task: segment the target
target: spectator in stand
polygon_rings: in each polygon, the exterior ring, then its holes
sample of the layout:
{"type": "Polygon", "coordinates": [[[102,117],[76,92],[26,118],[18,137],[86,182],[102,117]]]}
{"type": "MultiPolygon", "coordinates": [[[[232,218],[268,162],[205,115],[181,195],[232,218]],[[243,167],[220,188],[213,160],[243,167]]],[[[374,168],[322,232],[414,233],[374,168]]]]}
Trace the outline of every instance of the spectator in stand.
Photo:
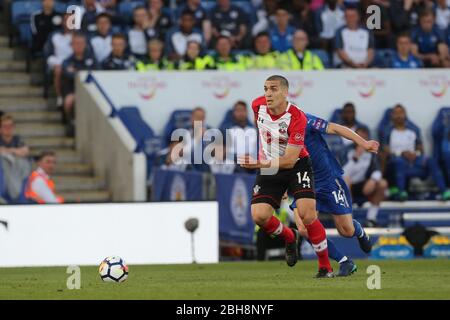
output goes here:
{"type": "Polygon", "coordinates": [[[2,166],[4,177],[3,177],[7,193],[13,203],[20,195],[24,179],[28,176],[31,171],[31,164],[28,157],[29,155],[29,149],[28,147],[20,136],[15,134],[15,125],[13,117],[5,113],[0,119],[0,165],[2,166]]]}
{"type": "Polygon", "coordinates": [[[50,151],[43,151],[38,158],[38,166],[36,170],[32,172],[28,179],[25,191],[25,196],[29,201],[40,204],[53,203],[64,203],[64,199],[60,196],[56,194],[55,184],[50,176],[54,174],[56,163],[56,156],[54,152],[50,151]]]}
{"type": "Polygon", "coordinates": [[[41,52],[49,35],[54,32],[61,29],[62,18],[62,14],[55,11],[54,8],[54,0],[42,0],[42,9],[34,13],[31,17],[31,28],[33,36],[32,51],[35,53],[41,52]]]}
{"type": "Polygon", "coordinates": [[[437,0],[436,3],[435,13],[436,15],[436,24],[441,31],[445,32],[449,26],[450,24],[450,9],[446,1],[447,0],[437,0]]]}
{"type": "Polygon", "coordinates": [[[190,41],[196,41],[202,44],[203,48],[204,41],[203,36],[200,30],[194,28],[195,24],[195,17],[193,13],[189,10],[184,10],[181,15],[179,26],[176,26],[167,33],[165,42],[166,44],[166,54],[170,60],[177,60],[186,54],[187,44],[190,41]]]}
{"type": "Polygon", "coordinates": [[[290,17],[289,10],[285,7],[279,7],[276,12],[276,23],[269,31],[270,36],[273,50],[275,50],[282,53],[288,51],[292,46],[292,40],[295,30],[295,28],[289,24],[290,17]]]}
{"type": "Polygon", "coordinates": [[[272,50],[272,45],[270,37],[268,33],[263,32],[254,37],[254,54],[250,56],[246,56],[243,60],[244,60],[246,69],[255,69],[259,70],[266,69],[277,69],[278,65],[279,52],[272,50]]]}
{"type": "Polygon", "coordinates": [[[200,0],[186,0],[185,4],[180,5],[177,11],[177,17],[181,16],[181,14],[184,10],[188,10],[192,12],[195,18],[196,22],[194,26],[197,29],[202,30],[203,36],[204,36],[205,44],[208,45],[211,39],[212,35],[212,30],[211,21],[209,20],[208,13],[202,6],[200,0]]]}
{"type": "Polygon", "coordinates": [[[150,28],[156,29],[158,36],[161,41],[164,41],[167,33],[170,28],[172,28],[172,18],[170,13],[163,10],[164,8],[164,4],[162,0],[147,0],[147,6],[149,14],[150,22],[150,28]]]}
{"type": "Polygon", "coordinates": [[[370,31],[360,26],[360,19],[358,11],[355,8],[349,7],[345,9],[345,15],[346,25],[336,32],[335,45],[337,56],[342,62],[341,67],[348,68],[368,68],[372,64],[374,57],[374,37],[370,31]]]}
{"type": "Polygon", "coordinates": [[[247,104],[241,100],[235,103],[232,110],[232,117],[230,122],[222,123],[220,130],[226,139],[226,147],[227,159],[236,161],[237,157],[248,155],[256,159],[257,155],[257,131],[252,123],[249,121],[247,104]]]}
{"type": "Polygon", "coordinates": [[[63,103],[63,99],[61,89],[61,76],[62,68],[61,68],[63,61],[69,57],[73,53],[71,45],[73,31],[69,29],[67,22],[70,16],[68,13],[63,16],[63,21],[62,25],[63,29],[52,34],[49,38],[45,45],[45,50],[47,57],[47,67],[53,74],[53,81],[56,95],[57,99],[56,103],[58,107],[62,107],[63,103]]]}
{"type": "Polygon", "coordinates": [[[408,32],[413,24],[411,18],[412,12],[412,8],[415,0],[391,0],[390,5],[388,10],[390,18],[393,33],[398,34],[408,32]]]}
{"type": "MultiPolygon", "coordinates": [[[[181,70],[199,70],[210,69],[214,66],[207,64],[206,60],[201,55],[201,50],[202,50],[201,46],[198,42],[194,41],[189,41],[187,45],[187,49],[185,54],[182,59],[178,60],[176,63],[176,69],[181,70]]],[[[211,62],[213,60],[208,60],[211,62]]]]}
{"type": "Polygon", "coordinates": [[[72,44],[73,54],[63,62],[62,71],[62,91],[64,98],[63,118],[65,123],[67,123],[67,136],[74,136],[74,115],[75,97],[74,93],[75,89],[75,77],[77,72],[83,70],[93,70],[97,69],[97,63],[94,56],[87,51],[87,43],[86,36],[81,33],[75,33],[72,39],[72,44]]]}
{"type": "Polygon", "coordinates": [[[81,7],[81,27],[82,31],[90,34],[94,33],[97,29],[96,23],[96,19],[97,15],[105,11],[101,4],[94,0],[83,0],[83,4],[81,7]]]}
{"type": "Polygon", "coordinates": [[[112,37],[111,32],[111,20],[110,16],[106,13],[100,13],[96,18],[97,31],[95,35],[91,38],[90,42],[91,48],[92,48],[97,62],[102,63],[110,54],[112,49],[111,46],[112,37]]]}
{"type": "Polygon", "coordinates": [[[276,11],[278,7],[278,0],[264,0],[262,4],[254,5],[256,9],[256,16],[257,20],[255,24],[253,25],[251,34],[254,36],[262,32],[266,32],[269,28],[269,26],[275,24],[275,17],[276,11]]]}
{"type": "Polygon", "coordinates": [[[186,148],[182,141],[171,141],[167,149],[161,151],[162,158],[162,163],[161,167],[162,169],[178,171],[184,172],[185,171],[191,170],[191,165],[189,161],[189,157],[187,160],[184,156],[184,154],[189,152],[189,148],[186,148]]]}
{"type": "Polygon", "coordinates": [[[446,46],[444,36],[435,23],[435,18],[432,10],[425,10],[420,14],[419,21],[419,26],[414,29],[412,33],[412,38],[413,44],[412,49],[412,53],[423,61],[425,67],[450,67],[450,59],[448,47],[446,46]]]}
{"type": "MultiPolygon", "coordinates": [[[[350,102],[348,102],[344,104],[344,105],[341,112],[341,121],[338,121],[338,123],[352,130],[353,131],[357,131],[357,129],[361,128],[368,132],[369,132],[368,126],[362,123],[356,119],[356,110],[354,104],[350,102]]],[[[348,146],[352,144],[352,141],[348,140],[349,139],[342,138],[344,146],[348,146]]]]}
{"type": "Polygon", "coordinates": [[[148,56],[144,58],[139,60],[136,64],[136,70],[144,72],[144,71],[157,70],[169,70],[173,69],[173,64],[165,58],[163,54],[164,52],[164,46],[163,42],[158,39],[154,39],[149,41],[148,46],[148,56]]]}
{"type": "Polygon", "coordinates": [[[396,52],[393,56],[390,62],[390,68],[402,68],[406,69],[411,68],[423,68],[422,60],[419,59],[412,54],[412,44],[411,39],[408,33],[401,33],[397,38],[396,44],[397,48],[396,52]]]}
{"type": "MultiPolygon", "coordinates": [[[[380,203],[384,200],[386,191],[388,186],[387,182],[382,176],[377,158],[375,154],[367,152],[361,146],[354,146],[347,154],[348,162],[343,166],[344,174],[344,179],[351,191],[353,200],[355,203],[358,199],[367,198],[371,204],[367,213],[367,227],[373,227],[377,226],[377,217],[380,203]]],[[[356,131],[360,136],[367,140],[369,139],[369,131],[363,127],[359,127],[356,131]]]]}
{"type": "Polygon", "coordinates": [[[316,24],[316,13],[312,10],[311,5],[311,0],[296,0],[292,2],[292,17],[295,28],[304,30],[308,34],[312,47],[318,47],[318,32],[316,24]]]}
{"type": "Polygon", "coordinates": [[[323,70],[324,68],[323,64],[319,56],[307,49],[309,42],[308,36],[305,31],[301,30],[297,30],[294,34],[293,39],[293,48],[288,50],[285,54],[280,55],[279,59],[280,63],[279,62],[280,67],[284,70],[323,70]]]}
{"type": "Polygon", "coordinates": [[[206,124],[206,112],[204,108],[200,107],[197,107],[193,109],[191,116],[191,125],[189,129],[190,135],[190,144],[187,144],[189,147],[191,157],[192,169],[194,170],[203,172],[208,171],[208,167],[202,158],[202,163],[196,163],[196,154],[198,154],[198,150],[202,150],[202,155],[206,144],[204,138],[206,131],[211,128],[206,124]]]}
{"type": "Polygon", "coordinates": [[[155,29],[150,26],[150,19],[148,11],[144,7],[138,6],[133,11],[133,26],[128,32],[128,40],[129,48],[132,54],[137,58],[141,58],[145,57],[147,53],[148,41],[152,39],[157,38],[157,33],[155,29]]]}
{"type": "Polygon", "coordinates": [[[333,44],[336,32],[340,28],[345,25],[344,12],[343,8],[339,5],[337,0],[326,0],[324,7],[318,10],[316,14],[316,26],[319,38],[320,47],[325,50],[330,54],[333,52],[334,46],[333,44]]]}
{"type": "Polygon", "coordinates": [[[247,15],[237,6],[232,4],[230,0],[217,0],[217,5],[211,10],[210,14],[212,26],[212,31],[213,39],[216,40],[221,35],[226,35],[230,37],[233,48],[239,48],[241,49],[247,47],[246,38],[248,31],[247,23],[248,19],[247,15]]]}
{"type": "Polygon", "coordinates": [[[112,37],[111,44],[112,50],[108,57],[104,60],[102,65],[102,69],[107,70],[135,70],[135,58],[131,55],[126,52],[126,45],[127,47],[126,37],[122,34],[114,34],[112,37]]]}
{"type": "Polygon", "coordinates": [[[204,57],[204,63],[207,68],[211,68],[219,70],[234,71],[245,70],[245,64],[242,58],[232,53],[232,43],[231,39],[227,36],[219,36],[216,40],[216,47],[215,54],[212,56],[208,55],[204,57]]]}
{"type": "Polygon", "coordinates": [[[407,124],[406,109],[400,104],[394,107],[391,114],[392,127],[386,137],[386,141],[383,142],[385,152],[390,155],[389,165],[393,174],[395,184],[398,189],[400,200],[408,200],[407,183],[408,179],[414,177],[418,177],[422,179],[432,176],[433,180],[439,189],[443,200],[450,200],[450,189],[447,189],[443,175],[437,163],[434,159],[426,157],[423,153],[422,139],[415,130],[410,129],[407,124]]]}

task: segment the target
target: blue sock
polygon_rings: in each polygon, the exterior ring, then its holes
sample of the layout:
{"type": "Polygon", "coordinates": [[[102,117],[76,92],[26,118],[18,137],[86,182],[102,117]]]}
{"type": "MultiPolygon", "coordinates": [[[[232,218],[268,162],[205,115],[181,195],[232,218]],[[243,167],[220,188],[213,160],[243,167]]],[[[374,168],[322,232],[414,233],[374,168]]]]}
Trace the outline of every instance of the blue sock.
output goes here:
{"type": "MultiPolygon", "coordinates": [[[[332,259],[339,263],[342,262],[346,261],[348,258],[338,250],[333,241],[327,238],[328,256],[332,259]]],[[[307,242],[311,244],[310,240],[308,239],[305,240],[309,241],[307,242]]]]}
{"type": "Polygon", "coordinates": [[[364,236],[364,231],[361,225],[357,220],[353,219],[353,224],[355,231],[353,235],[353,237],[355,237],[360,238],[364,236]]]}

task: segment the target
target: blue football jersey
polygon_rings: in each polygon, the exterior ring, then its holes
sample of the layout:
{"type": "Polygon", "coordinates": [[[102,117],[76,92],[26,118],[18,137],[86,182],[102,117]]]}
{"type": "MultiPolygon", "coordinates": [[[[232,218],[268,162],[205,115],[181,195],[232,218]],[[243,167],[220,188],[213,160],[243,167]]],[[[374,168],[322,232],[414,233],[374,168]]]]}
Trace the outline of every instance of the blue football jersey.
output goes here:
{"type": "Polygon", "coordinates": [[[314,175],[314,178],[316,186],[323,182],[328,182],[342,176],[344,172],[341,166],[327,146],[327,144],[322,135],[327,133],[328,121],[317,117],[310,114],[306,114],[308,120],[307,124],[306,133],[305,144],[311,158],[314,175]]]}

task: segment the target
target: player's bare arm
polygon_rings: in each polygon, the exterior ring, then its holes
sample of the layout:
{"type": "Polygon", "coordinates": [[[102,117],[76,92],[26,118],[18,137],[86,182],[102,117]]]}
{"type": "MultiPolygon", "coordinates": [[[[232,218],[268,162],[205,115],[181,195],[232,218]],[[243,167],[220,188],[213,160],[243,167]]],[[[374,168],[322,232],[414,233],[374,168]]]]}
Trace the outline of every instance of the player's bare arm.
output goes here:
{"type": "Polygon", "coordinates": [[[327,130],[327,134],[333,134],[341,136],[352,141],[366,150],[373,153],[378,153],[379,145],[380,145],[378,141],[372,140],[367,141],[355,132],[347,127],[334,123],[329,123],[327,130]]]}
{"type": "Polygon", "coordinates": [[[298,158],[299,151],[302,146],[296,146],[288,145],[286,148],[285,154],[281,157],[275,159],[269,160],[256,160],[249,156],[248,155],[238,158],[238,164],[245,168],[250,169],[277,167],[281,169],[289,169],[293,168],[298,158]]]}

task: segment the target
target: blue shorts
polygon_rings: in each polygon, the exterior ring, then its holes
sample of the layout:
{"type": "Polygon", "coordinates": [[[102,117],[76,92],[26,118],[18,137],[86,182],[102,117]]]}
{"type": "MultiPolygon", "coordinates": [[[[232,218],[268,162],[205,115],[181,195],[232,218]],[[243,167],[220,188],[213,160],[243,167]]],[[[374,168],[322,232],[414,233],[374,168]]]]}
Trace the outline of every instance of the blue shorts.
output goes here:
{"type": "MultiPolygon", "coordinates": [[[[316,182],[315,190],[316,194],[316,208],[319,213],[327,213],[337,215],[352,214],[352,200],[350,191],[348,187],[343,179],[339,177],[334,180],[329,180],[326,182],[316,182]]],[[[296,208],[296,204],[294,200],[290,207],[292,209],[296,208]]]]}

